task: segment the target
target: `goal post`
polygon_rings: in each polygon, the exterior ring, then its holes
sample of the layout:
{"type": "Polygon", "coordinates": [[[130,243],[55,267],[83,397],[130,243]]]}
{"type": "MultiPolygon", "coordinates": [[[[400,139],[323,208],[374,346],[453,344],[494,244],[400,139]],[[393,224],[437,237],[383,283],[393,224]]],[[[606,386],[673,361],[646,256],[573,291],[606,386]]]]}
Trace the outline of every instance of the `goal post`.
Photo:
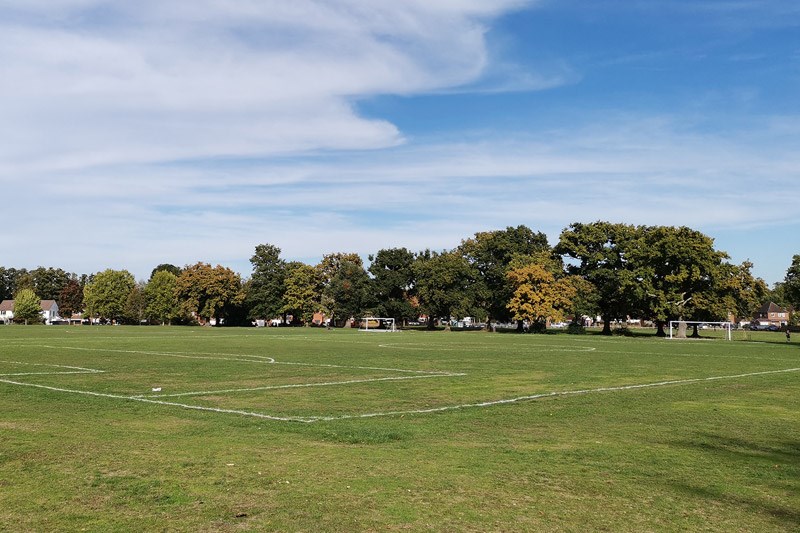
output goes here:
{"type": "Polygon", "coordinates": [[[724,333],[726,340],[731,341],[732,339],[732,323],[727,321],[722,322],[706,321],[675,320],[669,322],[669,339],[680,338],[687,338],[686,333],[687,327],[696,325],[700,328],[706,329],[702,326],[709,326],[715,329],[720,328],[724,333]]]}
{"type": "Polygon", "coordinates": [[[359,327],[359,331],[370,332],[396,332],[395,319],[387,317],[364,317],[360,319],[359,327]]]}

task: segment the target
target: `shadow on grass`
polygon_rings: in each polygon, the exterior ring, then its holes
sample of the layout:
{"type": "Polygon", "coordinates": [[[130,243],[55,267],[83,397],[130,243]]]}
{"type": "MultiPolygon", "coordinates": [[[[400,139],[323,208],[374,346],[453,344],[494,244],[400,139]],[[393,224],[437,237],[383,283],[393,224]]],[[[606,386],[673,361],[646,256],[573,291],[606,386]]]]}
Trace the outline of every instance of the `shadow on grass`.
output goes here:
{"type": "Polygon", "coordinates": [[[800,526],[800,512],[789,503],[783,504],[770,501],[766,498],[759,498],[726,492],[722,490],[705,486],[704,487],[678,482],[673,482],[669,484],[672,489],[689,495],[699,501],[715,501],[744,509],[755,514],[767,515],[774,519],[784,523],[790,531],[800,526]]]}
{"type": "Polygon", "coordinates": [[[678,445],[697,448],[706,451],[721,454],[735,455],[752,458],[760,457],[773,462],[791,462],[796,466],[800,465],[800,441],[794,442],[784,442],[778,445],[767,445],[751,442],[742,438],[716,435],[708,433],[698,433],[696,440],[679,442],[678,445]]]}
{"type": "Polygon", "coordinates": [[[782,522],[792,531],[800,526],[800,510],[790,501],[782,501],[774,495],[781,493],[797,494],[800,489],[800,478],[791,472],[800,468],[800,441],[791,440],[770,444],[754,442],[742,437],[724,436],[700,432],[692,439],[672,443],[672,445],[700,451],[711,461],[734,468],[739,464],[745,464],[750,468],[760,468],[770,472],[777,472],[773,478],[771,474],[758,476],[758,483],[746,486],[751,494],[745,494],[734,489],[730,490],[716,486],[701,486],[685,480],[673,480],[666,482],[670,487],[681,492],[687,493],[698,499],[715,501],[744,508],[755,514],[764,514],[782,522]],[[764,489],[771,494],[763,494],[764,489]]]}

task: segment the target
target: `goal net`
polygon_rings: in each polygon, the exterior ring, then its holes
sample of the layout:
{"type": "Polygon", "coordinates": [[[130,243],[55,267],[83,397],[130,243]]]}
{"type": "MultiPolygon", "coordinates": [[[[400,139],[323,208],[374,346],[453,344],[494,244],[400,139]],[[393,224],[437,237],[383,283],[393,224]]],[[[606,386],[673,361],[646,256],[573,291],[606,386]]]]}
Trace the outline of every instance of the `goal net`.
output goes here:
{"type": "Polygon", "coordinates": [[[396,332],[395,322],[395,318],[373,317],[365,317],[360,319],[359,331],[372,332],[396,332]]]}
{"type": "Polygon", "coordinates": [[[732,340],[731,330],[732,326],[731,322],[687,321],[669,321],[669,338],[688,338],[693,334],[696,325],[698,330],[708,331],[709,330],[722,332],[726,340],[732,340]],[[687,331],[691,329],[691,332],[687,336],[687,331]]]}

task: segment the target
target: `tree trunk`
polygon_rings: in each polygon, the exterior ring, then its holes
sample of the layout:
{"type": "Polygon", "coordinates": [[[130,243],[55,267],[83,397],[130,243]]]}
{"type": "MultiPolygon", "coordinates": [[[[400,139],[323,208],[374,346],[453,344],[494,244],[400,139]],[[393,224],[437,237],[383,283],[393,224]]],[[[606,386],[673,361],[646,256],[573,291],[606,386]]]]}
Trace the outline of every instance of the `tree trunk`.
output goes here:
{"type": "Polygon", "coordinates": [[[657,329],[656,333],[656,337],[666,337],[667,335],[665,331],[665,323],[666,322],[658,320],[660,321],[656,321],[657,329]]]}
{"type": "Polygon", "coordinates": [[[693,324],[693,332],[691,336],[691,338],[700,338],[699,332],[698,329],[699,324],[693,324]]]}
{"type": "Polygon", "coordinates": [[[610,336],[612,335],[611,326],[611,320],[609,316],[605,315],[601,315],[601,316],[603,320],[603,328],[601,334],[603,335],[610,336]]]}
{"type": "Polygon", "coordinates": [[[517,323],[516,332],[519,333],[523,333],[524,331],[524,327],[523,320],[518,320],[517,323]]]}

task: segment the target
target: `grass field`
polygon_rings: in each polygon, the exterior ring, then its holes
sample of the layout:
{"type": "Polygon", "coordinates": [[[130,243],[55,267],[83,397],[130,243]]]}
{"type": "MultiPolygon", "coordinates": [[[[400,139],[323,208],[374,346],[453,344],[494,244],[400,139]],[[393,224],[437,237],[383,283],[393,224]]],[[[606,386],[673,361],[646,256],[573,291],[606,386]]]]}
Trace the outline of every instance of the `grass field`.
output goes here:
{"type": "Polygon", "coordinates": [[[786,344],[782,333],[753,333],[750,341],[695,340],[671,341],[652,338],[445,332],[360,333],[346,330],[0,326],[0,530],[175,531],[373,531],[382,530],[473,531],[800,531],[800,343],[786,344]]]}

